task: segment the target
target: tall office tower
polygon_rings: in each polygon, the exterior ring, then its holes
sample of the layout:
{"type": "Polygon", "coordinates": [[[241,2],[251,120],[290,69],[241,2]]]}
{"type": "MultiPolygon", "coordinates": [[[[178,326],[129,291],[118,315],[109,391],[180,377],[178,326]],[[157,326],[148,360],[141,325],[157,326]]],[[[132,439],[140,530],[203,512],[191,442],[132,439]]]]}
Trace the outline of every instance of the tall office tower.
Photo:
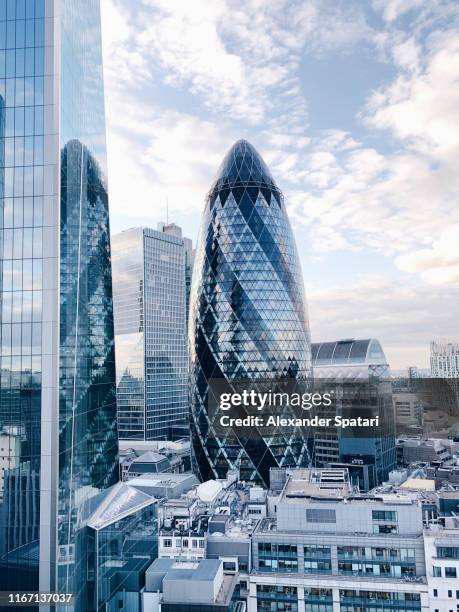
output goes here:
{"type": "Polygon", "coordinates": [[[238,468],[242,480],[269,482],[269,468],[281,465],[300,465],[308,461],[306,442],[301,432],[279,428],[268,436],[255,427],[248,438],[237,436],[229,427],[224,434],[216,428],[217,413],[212,416],[208,410],[209,383],[213,378],[230,384],[240,380],[252,382],[287,378],[307,382],[311,380],[311,362],[308,323],[301,269],[282,194],[258,152],[247,141],[239,140],[228,152],[207,197],[196,253],[191,294],[189,328],[191,396],[191,426],[194,468],[202,479],[226,476],[228,469],[238,468]]]}
{"type": "Polygon", "coordinates": [[[371,438],[345,435],[342,430],[334,426],[316,428],[314,435],[314,464],[319,467],[326,466],[347,467],[353,482],[363,490],[368,490],[387,479],[390,471],[396,468],[395,433],[395,418],[392,400],[392,387],[389,378],[389,367],[380,343],[375,339],[347,339],[334,342],[312,343],[312,356],[316,391],[333,392],[338,400],[330,407],[331,413],[326,415],[321,408],[321,416],[334,417],[340,410],[349,411],[349,416],[357,416],[358,411],[367,410],[372,412],[364,416],[379,416],[378,435],[371,438]]]}
{"type": "Polygon", "coordinates": [[[459,412],[459,342],[443,341],[432,341],[430,345],[430,355],[431,375],[433,379],[442,379],[438,381],[431,380],[432,386],[432,403],[456,418],[459,412]]]}
{"type": "Polygon", "coordinates": [[[435,378],[448,378],[459,379],[459,342],[451,342],[445,340],[441,341],[432,341],[430,345],[430,354],[431,376],[435,378]]]}
{"type": "Polygon", "coordinates": [[[194,262],[195,252],[193,248],[192,240],[182,236],[182,229],[174,223],[158,223],[158,230],[168,234],[176,236],[183,239],[185,254],[185,274],[186,296],[186,310],[187,326],[188,324],[189,308],[192,274],[194,262]]]}
{"type": "Polygon", "coordinates": [[[0,507],[0,592],[13,590],[74,593],[74,610],[87,610],[86,585],[88,567],[85,519],[99,493],[117,481],[118,473],[113,317],[107,187],[105,180],[105,126],[99,0],[11,0],[0,2],[0,59],[1,131],[1,226],[2,232],[0,429],[10,437],[11,469],[3,470],[3,498],[0,507]]]}
{"type": "Polygon", "coordinates": [[[169,438],[171,428],[186,423],[188,418],[188,365],[186,335],[185,251],[183,238],[148,228],[134,228],[113,236],[113,283],[116,343],[118,423],[120,439],[156,440],[169,438]]]}

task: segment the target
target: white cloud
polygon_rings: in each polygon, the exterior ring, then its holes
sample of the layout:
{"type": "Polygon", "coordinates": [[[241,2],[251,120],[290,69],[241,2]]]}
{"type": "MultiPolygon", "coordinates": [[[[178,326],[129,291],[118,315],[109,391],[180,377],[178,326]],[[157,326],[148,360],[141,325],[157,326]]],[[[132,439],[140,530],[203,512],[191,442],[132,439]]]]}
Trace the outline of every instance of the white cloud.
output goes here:
{"type": "Polygon", "coordinates": [[[224,128],[184,113],[163,110],[130,97],[124,103],[114,98],[110,109],[108,143],[110,204],[112,216],[127,216],[131,218],[156,218],[158,214],[164,216],[167,200],[171,210],[188,212],[194,210],[198,216],[203,208],[205,195],[210,186],[211,179],[221,161],[221,148],[223,142],[229,148],[234,138],[224,128]],[[123,117],[122,125],[117,122],[117,117],[123,117]]]}
{"type": "MultiPolygon", "coordinates": [[[[440,236],[450,224],[459,223],[457,159],[459,155],[459,36],[449,29],[441,36],[430,36],[421,62],[421,47],[417,41],[404,41],[405,49],[411,49],[404,63],[399,57],[397,64],[401,71],[393,82],[373,93],[362,115],[367,126],[382,133],[390,131],[397,140],[398,149],[384,153],[354,141],[349,133],[330,130],[326,136],[313,140],[309,149],[300,156],[297,168],[290,172],[298,178],[292,198],[291,214],[295,222],[308,228],[314,245],[320,250],[338,250],[371,248],[395,258],[397,267],[415,274],[422,274],[424,281],[443,283],[451,282],[457,272],[452,264],[423,270],[416,263],[428,252],[435,257],[439,247],[432,247],[432,237],[440,236]],[[324,241],[321,236],[333,237],[324,241]]],[[[401,47],[398,42],[395,54],[401,54],[401,47]]]]}
{"type": "MultiPolygon", "coordinates": [[[[424,0],[373,0],[373,5],[377,10],[382,10],[384,19],[389,22],[391,22],[397,19],[401,16],[414,9],[418,9],[422,7],[424,3],[424,0]]],[[[434,0],[429,1],[434,2],[434,0]]]]}
{"type": "Polygon", "coordinates": [[[442,32],[442,37],[433,39],[432,47],[427,50],[425,70],[421,73],[415,71],[400,75],[390,86],[375,93],[370,100],[366,120],[369,126],[379,129],[390,129],[398,139],[407,140],[418,150],[434,158],[449,162],[451,153],[457,154],[459,143],[459,35],[457,30],[442,32]]]}
{"type": "Polygon", "coordinates": [[[397,369],[412,365],[428,366],[429,341],[436,337],[456,337],[459,333],[459,323],[456,315],[457,307],[457,291],[446,288],[436,291],[429,287],[420,287],[396,284],[393,279],[379,275],[357,276],[355,283],[308,291],[308,298],[312,338],[313,342],[341,339],[347,337],[363,338],[375,337],[380,340],[391,367],[397,369]]]}
{"type": "MultiPolygon", "coordinates": [[[[405,287],[396,287],[396,281],[382,277],[356,278],[357,272],[345,270],[346,286],[314,290],[309,296],[314,340],[366,335],[379,337],[394,368],[419,362],[418,355],[425,355],[431,337],[457,335],[457,290],[450,285],[459,281],[456,236],[448,227],[459,225],[457,160],[459,153],[459,38],[454,28],[454,3],[412,0],[374,0],[373,5],[382,16],[378,26],[368,27],[362,4],[321,0],[215,0],[177,1],[157,0],[102,0],[108,125],[109,182],[112,219],[159,219],[168,198],[170,210],[201,212],[207,190],[224,153],[238,137],[248,137],[260,150],[285,193],[291,218],[306,242],[324,262],[331,251],[357,251],[363,259],[374,250],[385,255],[396,279],[404,278],[405,287]],[[301,78],[306,61],[333,53],[354,53],[363,46],[393,67],[396,76],[371,93],[361,113],[359,136],[330,116],[330,124],[340,128],[309,132],[308,93],[301,78]]],[[[346,103],[346,92],[336,92],[336,106],[346,103]]]]}
{"type": "Polygon", "coordinates": [[[416,250],[405,255],[398,256],[395,260],[395,263],[401,270],[413,273],[421,273],[422,278],[428,283],[436,285],[446,284],[459,286],[459,225],[446,227],[438,239],[434,240],[430,248],[416,250]]]}
{"type": "MultiPolygon", "coordinates": [[[[191,3],[182,1],[144,0],[134,8],[128,0],[102,0],[111,208],[114,215],[145,217],[153,205],[163,207],[167,197],[172,209],[183,207],[200,210],[212,176],[228,147],[258,124],[263,135],[259,143],[290,151],[279,156],[271,149],[265,149],[268,159],[275,158],[280,177],[296,181],[300,151],[308,145],[306,107],[297,72],[302,50],[306,46],[318,53],[331,48],[345,48],[366,35],[368,30],[360,13],[354,9],[340,9],[329,3],[277,0],[270,3],[252,0],[243,3],[221,0],[211,3],[201,0],[191,3]],[[171,101],[157,101],[161,80],[174,88],[165,94],[171,101]],[[180,91],[193,96],[186,108],[178,102],[180,91]]],[[[323,170],[316,168],[316,181],[324,180],[323,170]]]]}
{"type": "Polygon", "coordinates": [[[112,33],[107,34],[110,64],[121,74],[129,71],[128,79],[160,79],[175,87],[184,87],[211,111],[223,111],[232,117],[256,124],[268,119],[274,109],[287,118],[295,107],[301,113],[301,121],[305,124],[306,110],[301,92],[298,70],[302,51],[305,47],[318,54],[331,49],[347,49],[357,41],[371,36],[362,11],[349,6],[315,0],[277,0],[269,3],[252,0],[245,1],[219,0],[210,3],[205,0],[185,1],[145,0],[133,10],[128,0],[104,0],[105,31],[114,25],[112,33]]]}

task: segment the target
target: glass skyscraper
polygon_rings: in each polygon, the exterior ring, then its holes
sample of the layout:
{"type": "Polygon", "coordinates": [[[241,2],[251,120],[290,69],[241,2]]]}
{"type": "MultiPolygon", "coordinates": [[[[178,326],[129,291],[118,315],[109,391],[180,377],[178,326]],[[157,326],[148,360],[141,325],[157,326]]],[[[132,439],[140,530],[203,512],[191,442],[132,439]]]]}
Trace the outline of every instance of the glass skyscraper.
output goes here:
{"type": "Polygon", "coordinates": [[[120,438],[148,440],[169,439],[172,427],[185,424],[188,419],[188,367],[186,333],[186,263],[184,239],[178,235],[146,228],[135,228],[113,236],[113,276],[116,344],[118,421],[120,438]]]}
{"type": "Polygon", "coordinates": [[[227,469],[238,468],[242,480],[268,482],[270,466],[300,466],[308,463],[307,444],[300,430],[295,434],[280,429],[270,438],[254,428],[249,440],[235,436],[229,427],[226,436],[216,430],[214,421],[208,410],[209,380],[214,379],[230,382],[244,380],[255,382],[261,380],[294,379],[308,384],[311,379],[311,358],[308,322],[301,268],[283,197],[262,158],[248,141],[240,140],[229,151],[208,194],[197,247],[191,292],[189,325],[191,396],[191,425],[194,468],[202,479],[226,476],[227,469]]]}
{"type": "Polygon", "coordinates": [[[118,480],[114,344],[106,166],[104,105],[99,0],[0,0],[0,68],[1,254],[1,355],[0,430],[16,440],[9,443],[12,467],[3,471],[3,498],[0,504],[0,590],[12,590],[74,593],[74,610],[88,610],[86,588],[88,567],[86,522],[101,492],[118,480]]]}
{"type": "Polygon", "coordinates": [[[378,434],[370,438],[355,436],[343,435],[342,430],[334,426],[316,428],[314,434],[314,465],[319,467],[332,466],[344,466],[348,468],[351,480],[363,490],[371,489],[388,479],[390,471],[396,468],[395,425],[395,417],[392,399],[392,387],[389,377],[389,366],[381,345],[377,339],[346,339],[335,342],[312,343],[312,357],[316,390],[333,393],[337,402],[328,409],[320,408],[320,416],[331,417],[346,411],[356,417],[359,410],[370,411],[366,416],[378,416],[379,420],[378,434]]]}

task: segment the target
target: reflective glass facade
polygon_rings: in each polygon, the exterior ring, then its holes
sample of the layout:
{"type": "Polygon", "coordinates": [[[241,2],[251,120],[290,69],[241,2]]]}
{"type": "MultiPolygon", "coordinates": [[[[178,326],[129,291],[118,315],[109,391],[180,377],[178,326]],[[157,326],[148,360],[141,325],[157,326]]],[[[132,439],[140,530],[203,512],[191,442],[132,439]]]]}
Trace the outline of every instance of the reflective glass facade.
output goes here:
{"type": "Polygon", "coordinates": [[[2,302],[1,319],[2,329],[0,407],[0,430],[10,437],[8,451],[10,468],[6,467],[2,475],[3,498],[0,507],[0,589],[23,584],[25,589],[36,587],[38,582],[40,511],[40,455],[41,451],[40,418],[42,379],[42,328],[46,325],[43,313],[43,274],[48,253],[43,251],[43,236],[47,234],[46,226],[52,222],[49,210],[53,205],[54,186],[44,182],[45,177],[52,177],[54,169],[44,155],[45,134],[51,131],[49,125],[44,125],[45,93],[45,2],[29,2],[21,6],[14,2],[1,1],[0,6],[0,84],[1,190],[2,259],[1,296],[2,302]]]}
{"type": "Polygon", "coordinates": [[[186,332],[186,262],[184,240],[177,236],[146,228],[138,228],[123,232],[113,237],[113,270],[116,344],[117,356],[117,390],[118,418],[120,438],[152,440],[157,439],[170,439],[170,427],[187,423],[188,416],[188,366],[186,332]]]}
{"type": "Polygon", "coordinates": [[[314,465],[321,467],[329,465],[337,466],[342,464],[348,467],[351,479],[362,490],[368,490],[388,479],[390,471],[396,468],[395,429],[395,417],[392,399],[392,387],[388,379],[389,367],[382,347],[377,339],[348,339],[335,342],[312,343],[312,355],[316,390],[323,392],[333,392],[340,401],[328,408],[320,408],[320,416],[333,417],[344,410],[359,410],[363,408],[371,410],[372,414],[379,417],[379,435],[371,438],[343,436],[341,431],[334,426],[317,428],[314,433],[314,465]]]}
{"type": "Polygon", "coordinates": [[[118,481],[118,470],[113,322],[107,187],[105,180],[105,130],[99,0],[86,0],[76,3],[65,0],[1,0],[0,5],[0,94],[2,98],[2,189],[1,225],[2,229],[2,351],[0,405],[0,429],[20,441],[8,447],[14,449],[13,468],[4,472],[3,502],[0,506],[0,589],[13,589],[70,592],[76,594],[75,610],[86,610],[87,543],[85,521],[99,492],[118,481]]]}
{"type": "Polygon", "coordinates": [[[225,158],[207,198],[196,253],[191,293],[189,326],[191,395],[191,427],[195,469],[202,479],[225,476],[229,467],[239,469],[241,479],[268,483],[269,467],[304,465],[309,459],[303,435],[286,434],[279,430],[275,436],[268,438],[255,430],[248,441],[234,436],[228,427],[228,435],[217,434],[207,409],[209,379],[257,381],[290,378],[308,382],[311,377],[311,357],[307,315],[301,269],[283,198],[268,169],[258,153],[248,142],[240,140],[234,145],[225,158]]]}
{"type": "Polygon", "coordinates": [[[297,588],[277,585],[257,585],[257,610],[261,611],[278,612],[276,611],[291,612],[298,612],[298,599],[297,588]]]}
{"type": "Polygon", "coordinates": [[[157,500],[144,493],[123,483],[118,483],[108,494],[96,512],[88,521],[89,530],[88,539],[90,567],[88,593],[88,609],[104,611],[116,594],[124,591],[136,593],[139,599],[139,592],[145,585],[145,571],[152,561],[157,557],[158,545],[157,500]]]}
{"type": "Polygon", "coordinates": [[[421,599],[419,593],[393,592],[388,592],[357,590],[340,590],[340,610],[343,612],[356,612],[363,609],[378,610],[421,610],[421,599]]]}

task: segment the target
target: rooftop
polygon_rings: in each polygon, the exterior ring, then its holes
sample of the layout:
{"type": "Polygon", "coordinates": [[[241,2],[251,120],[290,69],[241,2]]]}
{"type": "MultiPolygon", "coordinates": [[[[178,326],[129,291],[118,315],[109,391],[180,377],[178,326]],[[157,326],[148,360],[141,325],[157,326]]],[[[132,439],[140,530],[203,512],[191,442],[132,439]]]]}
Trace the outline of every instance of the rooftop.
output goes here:
{"type": "Polygon", "coordinates": [[[345,339],[332,342],[312,343],[311,348],[312,353],[313,367],[337,365],[356,365],[360,364],[383,365],[387,364],[387,361],[379,341],[375,339],[369,339],[357,340],[353,339],[345,339]]]}
{"type": "Polygon", "coordinates": [[[148,473],[130,480],[129,483],[132,486],[164,486],[187,482],[187,480],[194,480],[198,483],[194,474],[188,473],[148,473]]]}
{"type": "Polygon", "coordinates": [[[124,482],[119,482],[111,487],[97,508],[88,521],[88,526],[98,530],[134,512],[154,503],[154,501],[151,496],[135,488],[124,482]]]}
{"type": "Polygon", "coordinates": [[[282,501],[293,501],[314,497],[331,498],[329,497],[340,498],[350,495],[356,489],[349,483],[349,475],[347,469],[293,469],[287,476],[287,480],[282,493],[282,501]]]}
{"type": "Polygon", "coordinates": [[[148,451],[133,459],[133,463],[148,462],[155,463],[168,459],[163,455],[153,451],[148,451]]]}
{"type": "Polygon", "coordinates": [[[410,478],[400,485],[400,489],[411,489],[429,491],[435,491],[435,480],[431,480],[422,478],[410,478]]]}
{"type": "Polygon", "coordinates": [[[360,493],[357,487],[350,483],[347,468],[340,469],[292,469],[287,476],[287,480],[282,492],[280,501],[291,504],[299,504],[315,500],[351,503],[367,503],[372,502],[386,504],[409,505],[417,502],[417,496],[410,495],[409,491],[405,492],[399,489],[389,488],[381,488],[368,493],[360,493]]]}
{"type": "MultiPolygon", "coordinates": [[[[171,593],[178,593],[183,592],[184,583],[189,583],[190,587],[189,593],[194,595],[188,600],[197,603],[196,590],[191,588],[192,582],[203,583],[213,583],[221,575],[221,584],[217,583],[218,591],[213,601],[216,604],[229,604],[233,593],[236,580],[235,576],[224,575],[222,571],[222,561],[218,559],[203,559],[199,561],[180,561],[165,558],[155,560],[148,568],[146,574],[146,582],[158,589],[162,584],[163,601],[169,603],[175,603],[171,593]],[[173,587],[175,582],[178,587],[173,587]]],[[[203,603],[210,603],[203,592],[203,603]]],[[[212,593],[212,586],[210,585],[211,591],[207,590],[207,594],[212,593]]],[[[206,592],[206,587],[201,586],[202,591],[206,592]]],[[[185,603],[182,598],[180,603],[185,603]]]]}

